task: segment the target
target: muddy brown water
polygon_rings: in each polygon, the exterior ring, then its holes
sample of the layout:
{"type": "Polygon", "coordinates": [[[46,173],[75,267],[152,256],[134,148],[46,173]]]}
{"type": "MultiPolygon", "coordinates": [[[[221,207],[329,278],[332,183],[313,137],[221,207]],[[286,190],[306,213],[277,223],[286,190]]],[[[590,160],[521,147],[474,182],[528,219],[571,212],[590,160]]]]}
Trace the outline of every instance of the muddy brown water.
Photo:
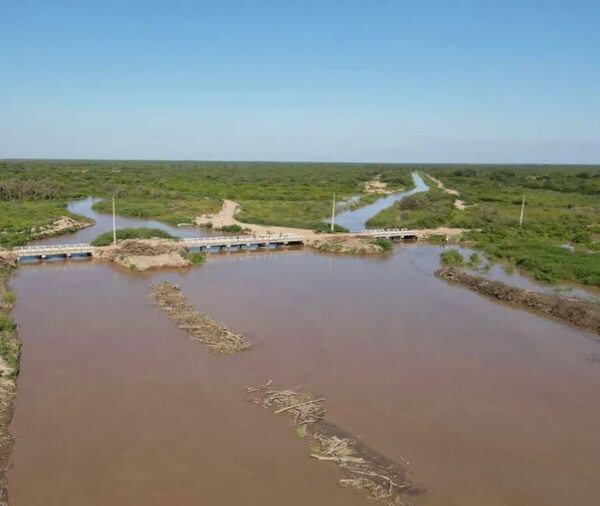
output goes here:
{"type": "Polygon", "coordinates": [[[328,419],[395,461],[409,461],[412,480],[429,491],[409,500],[417,506],[600,505],[600,363],[587,359],[600,351],[600,344],[592,336],[558,322],[495,303],[465,289],[435,279],[440,249],[433,247],[399,247],[388,260],[334,257],[305,252],[213,256],[205,266],[186,271],[136,275],[92,261],[24,266],[11,282],[19,297],[14,314],[20,325],[23,353],[15,415],[10,428],[16,439],[8,475],[12,506],[145,505],[373,505],[361,492],[338,487],[336,466],[310,459],[306,442],[295,435],[289,420],[246,402],[242,386],[273,380],[286,386],[302,386],[327,399],[328,419]],[[255,350],[234,356],[214,356],[175,327],[165,314],[149,304],[149,285],[162,280],[175,281],[195,306],[260,344],[255,350]]]}

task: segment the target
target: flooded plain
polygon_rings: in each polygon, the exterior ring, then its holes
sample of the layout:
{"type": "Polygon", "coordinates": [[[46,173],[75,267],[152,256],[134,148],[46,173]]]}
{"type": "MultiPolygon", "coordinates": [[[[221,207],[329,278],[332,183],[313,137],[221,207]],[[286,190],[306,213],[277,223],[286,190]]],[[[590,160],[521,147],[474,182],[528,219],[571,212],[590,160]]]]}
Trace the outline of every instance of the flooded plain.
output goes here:
{"type": "Polygon", "coordinates": [[[389,259],[335,257],[308,252],[215,255],[201,268],[136,275],[106,264],[89,261],[22,266],[10,283],[19,295],[13,317],[19,322],[23,351],[15,415],[10,428],[16,439],[8,475],[12,506],[146,505],[362,505],[375,504],[358,491],[338,487],[336,465],[311,459],[306,442],[295,435],[289,418],[276,416],[247,402],[243,386],[273,381],[284,386],[301,386],[327,399],[328,419],[395,461],[410,462],[411,480],[428,492],[409,501],[418,506],[556,506],[568,504],[595,506],[600,503],[600,364],[597,360],[600,344],[592,336],[552,320],[502,305],[433,277],[441,249],[431,246],[399,246],[389,259]],[[233,356],[213,355],[185,335],[148,299],[149,286],[164,279],[177,283],[193,305],[259,344],[255,349],[233,356]]]}

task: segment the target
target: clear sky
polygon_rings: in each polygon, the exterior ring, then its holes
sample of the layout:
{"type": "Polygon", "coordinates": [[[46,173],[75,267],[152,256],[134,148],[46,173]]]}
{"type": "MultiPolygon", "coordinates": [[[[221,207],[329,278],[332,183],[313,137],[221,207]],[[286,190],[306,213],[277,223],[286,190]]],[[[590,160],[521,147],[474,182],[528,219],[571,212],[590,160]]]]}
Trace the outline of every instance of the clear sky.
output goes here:
{"type": "Polygon", "coordinates": [[[432,162],[542,162],[600,163],[600,1],[510,0],[217,0],[213,1],[151,0],[0,0],[0,158],[95,158],[432,162]]]}

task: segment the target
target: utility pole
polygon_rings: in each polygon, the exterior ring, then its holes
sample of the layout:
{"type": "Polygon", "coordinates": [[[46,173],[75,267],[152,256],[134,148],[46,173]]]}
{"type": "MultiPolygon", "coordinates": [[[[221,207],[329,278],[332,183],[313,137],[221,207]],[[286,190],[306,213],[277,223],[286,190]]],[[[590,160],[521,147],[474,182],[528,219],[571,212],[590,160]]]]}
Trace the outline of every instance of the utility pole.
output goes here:
{"type": "Polygon", "coordinates": [[[524,213],[525,203],[525,194],[523,194],[521,210],[520,217],[520,221],[519,221],[521,228],[523,224],[524,213]]]}
{"type": "Polygon", "coordinates": [[[112,206],[113,234],[113,244],[115,245],[117,244],[116,237],[116,223],[115,204],[115,198],[113,193],[112,200],[112,206]]]}
{"type": "Polygon", "coordinates": [[[331,226],[331,232],[333,233],[335,230],[335,192],[333,195],[332,211],[331,226]]]}

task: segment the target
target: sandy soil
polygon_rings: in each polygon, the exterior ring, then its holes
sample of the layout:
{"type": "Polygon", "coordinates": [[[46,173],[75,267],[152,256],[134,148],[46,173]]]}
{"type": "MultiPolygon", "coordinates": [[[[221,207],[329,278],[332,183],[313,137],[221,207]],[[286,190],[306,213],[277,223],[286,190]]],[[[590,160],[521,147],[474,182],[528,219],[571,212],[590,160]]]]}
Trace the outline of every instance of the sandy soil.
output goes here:
{"type": "MultiPolygon", "coordinates": [[[[428,174],[426,174],[427,177],[434,182],[435,182],[438,188],[446,192],[447,194],[458,197],[461,194],[457,190],[446,188],[443,183],[439,180],[433,177],[428,174]]],[[[455,199],[454,204],[455,208],[462,210],[466,209],[466,205],[464,201],[460,199],[455,199]]]]}
{"type": "MultiPolygon", "coordinates": [[[[380,181],[380,176],[378,176],[371,181],[366,182],[364,185],[364,193],[371,194],[375,194],[388,195],[396,192],[387,189],[387,183],[380,181]]],[[[400,191],[399,189],[395,191],[400,191]]]]}
{"type": "Polygon", "coordinates": [[[236,202],[229,200],[224,200],[223,207],[218,213],[214,214],[203,215],[196,218],[196,224],[202,226],[212,222],[213,228],[222,228],[223,226],[236,225],[249,230],[251,234],[257,235],[274,234],[290,234],[301,235],[307,237],[316,235],[314,231],[306,229],[302,229],[267,225],[260,225],[241,222],[234,217],[240,207],[236,202]]]}
{"type": "Polygon", "coordinates": [[[124,257],[116,257],[115,262],[125,267],[134,269],[138,271],[144,271],[152,269],[156,269],[170,267],[178,268],[183,267],[187,267],[192,264],[178,253],[166,253],[154,256],[135,255],[124,257]]]}
{"type": "Polygon", "coordinates": [[[343,234],[320,234],[320,237],[312,239],[308,242],[308,246],[320,251],[344,254],[359,255],[365,255],[380,254],[384,251],[382,247],[374,243],[374,239],[367,237],[362,237],[354,235],[343,234]]]}
{"type": "Polygon", "coordinates": [[[180,254],[184,249],[183,245],[174,241],[162,239],[149,239],[147,240],[125,240],[115,246],[98,247],[94,249],[93,258],[115,262],[125,267],[141,271],[166,267],[186,267],[192,264],[180,254]]]}
{"type": "MultiPolygon", "coordinates": [[[[268,234],[292,234],[304,236],[310,245],[312,239],[320,243],[333,237],[339,238],[341,234],[330,234],[322,233],[318,234],[312,230],[286,227],[258,225],[241,222],[234,218],[239,206],[236,202],[229,200],[225,200],[222,208],[218,213],[211,215],[203,215],[196,218],[196,224],[202,226],[211,223],[216,228],[234,224],[247,229],[253,234],[257,235],[268,234]]],[[[425,238],[431,235],[441,235],[456,236],[463,233],[466,229],[440,227],[435,229],[424,229],[416,230],[417,234],[420,238],[425,238]]],[[[352,234],[353,237],[357,237],[361,234],[352,234]]]]}
{"type": "Polygon", "coordinates": [[[43,238],[62,234],[72,230],[78,230],[93,225],[91,221],[87,222],[76,220],[67,216],[62,216],[62,217],[49,224],[42,227],[35,228],[31,230],[36,236],[36,238],[43,238]]]}

